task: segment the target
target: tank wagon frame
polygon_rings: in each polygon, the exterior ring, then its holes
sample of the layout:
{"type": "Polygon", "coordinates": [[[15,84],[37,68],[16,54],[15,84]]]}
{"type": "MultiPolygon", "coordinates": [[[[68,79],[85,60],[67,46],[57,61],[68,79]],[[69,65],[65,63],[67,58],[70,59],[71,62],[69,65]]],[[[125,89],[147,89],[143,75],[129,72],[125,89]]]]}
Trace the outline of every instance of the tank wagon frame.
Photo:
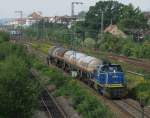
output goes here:
{"type": "MultiPolygon", "coordinates": [[[[104,65],[102,60],[100,60],[94,57],[88,56],[85,54],[66,49],[62,47],[60,47],[54,46],[50,48],[48,52],[47,61],[48,65],[52,64],[60,68],[61,68],[67,72],[76,72],[75,76],[89,85],[89,86],[94,88],[97,91],[106,96],[110,98],[121,98],[127,96],[126,85],[121,79],[120,83],[112,83],[112,81],[114,81],[118,82],[117,79],[112,79],[116,76],[120,77],[119,78],[123,77],[123,72],[117,72],[119,74],[115,74],[116,72],[111,72],[108,74],[105,72],[101,72],[101,68],[104,67],[109,67],[109,64],[104,65]],[[107,82],[103,82],[103,77],[104,75],[106,79],[107,78],[107,82]],[[109,78],[111,78],[111,80],[109,83],[109,78]],[[106,76],[107,74],[107,77],[106,76]]],[[[111,67],[119,67],[121,66],[115,65],[111,65],[111,67]]]]}

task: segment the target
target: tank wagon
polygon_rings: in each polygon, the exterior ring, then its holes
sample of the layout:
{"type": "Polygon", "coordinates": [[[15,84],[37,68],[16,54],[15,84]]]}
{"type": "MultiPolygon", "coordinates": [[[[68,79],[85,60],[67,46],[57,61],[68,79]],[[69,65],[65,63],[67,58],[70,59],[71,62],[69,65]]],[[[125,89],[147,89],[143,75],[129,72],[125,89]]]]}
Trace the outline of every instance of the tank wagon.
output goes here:
{"type": "Polygon", "coordinates": [[[68,72],[72,72],[70,71],[76,72],[77,78],[79,78],[100,93],[110,98],[121,98],[126,96],[127,95],[125,79],[124,78],[124,74],[120,65],[108,63],[105,63],[101,60],[76,51],[70,50],[64,49],[66,48],[54,46],[49,49],[47,60],[48,64],[52,64],[57,66],[58,67],[63,69],[68,72]]]}

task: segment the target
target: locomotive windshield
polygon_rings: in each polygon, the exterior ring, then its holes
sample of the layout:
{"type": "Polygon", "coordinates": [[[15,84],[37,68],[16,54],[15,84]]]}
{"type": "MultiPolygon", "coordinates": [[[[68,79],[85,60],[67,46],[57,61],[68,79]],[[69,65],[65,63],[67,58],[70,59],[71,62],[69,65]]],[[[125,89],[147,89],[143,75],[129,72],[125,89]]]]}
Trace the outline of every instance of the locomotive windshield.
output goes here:
{"type": "Polygon", "coordinates": [[[102,71],[107,72],[122,72],[122,69],[120,65],[104,65],[101,69],[102,71]]]}

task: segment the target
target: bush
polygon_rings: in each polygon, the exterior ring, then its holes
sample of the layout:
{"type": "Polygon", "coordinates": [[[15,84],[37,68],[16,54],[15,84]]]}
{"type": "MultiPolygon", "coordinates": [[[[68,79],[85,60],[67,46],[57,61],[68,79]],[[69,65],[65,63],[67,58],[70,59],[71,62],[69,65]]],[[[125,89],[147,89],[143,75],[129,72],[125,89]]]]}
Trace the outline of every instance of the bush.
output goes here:
{"type": "Polygon", "coordinates": [[[4,42],[9,40],[9,34],[5,32],[0,32],[0,43],[4,42]]]}
{"type": "Polygon", "coordinates": [[[95,44],[95,41],[91,38],[86,38],[84,41],[84,45],[89,48],[94,48],[95,44]]]}
{"type": "Polygon", "coordinates": [[[0,112],[1,117],[6,118],[31,118],[33,111],[36,108],[38,95],[38,86],[36,82],[31,77],[30,69],[30,65],[28,62],[30,60],[28,56],[25,53],[23,48],[21,48],[21,46],[8,43],[3,43],[1,44],[0,45],[0,54],[3,54],[3,59],[1,56],[0,65],[0,108],[1,114],[0,112]]]}
{"type": "Polygon", "coordinates": [[[146,103],[146,104],[150,105],[149,100],[150,102],[150,88],[149,90],[150,83],[142,83],[136,86],[136,87],[132,89],[132,94],[134,98],[140,101],[140,99],[144,99],[146,103]]]}

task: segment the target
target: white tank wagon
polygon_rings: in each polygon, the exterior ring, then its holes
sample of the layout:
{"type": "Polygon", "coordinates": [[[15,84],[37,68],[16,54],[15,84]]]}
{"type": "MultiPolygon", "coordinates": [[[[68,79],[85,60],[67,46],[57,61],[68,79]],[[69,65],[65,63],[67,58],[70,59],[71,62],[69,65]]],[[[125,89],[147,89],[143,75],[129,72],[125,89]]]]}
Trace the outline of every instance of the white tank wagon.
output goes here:
{"type": "Polygon", "coordinates": [[[64,53],[66,52],[66,49],[62,48],[55,48],[55,50],[53,50],[52,56],[56,58],[62,59],[63,61],[64,57],[64,53]]]}
{"type": "Polygon", "coordinates": [[[102,61],[96,58],[90,56],[86,56],[86,57],[80,59],[77,64],[78,64],[79,67],[83,69],[83,70],[88,72],[92,72],[96,70],[97,66],[98,65],[102,63],[102,61]]]}
{"type": "Polygon", "coordinates": [[[86,57],[86,55],[85,54],[74,51],[67,51],[64,55],[64,61],[68,62],[68,63],[73,65],[77,65],[79,60],[84,57],[86,57]]]}
{"type": "Polygon", "coordinates": [[[61,47],[58,47],[54,46],[50,48],[48,54],[49,52],[48,56],[49,55],[50,62],[54,63],[56,66],[56,64],[63,65],[65,69],[66,68],[67,68],[71,69],[72,67],[72,69],[76,67],[76,71],[77,70],[81,72],[82,71],[86,72],[91,73],[95,70],[96,70],[97,65],[101,64],[102,62],[102,61],[94,57],[89,56],[85,54],[77,52],[77,51],[70,50],[68,51],[65,49],[61,47]]]}
{"type": "Polygon", "coordinates": [[[90,56],[85,55],[85,54],[74,51],[67,51],[64,55],[64,61],[66,61],[68,63],[76,66],[82,70],[89,72],[92,72],[96,69],[97,65],[102,63],[103,62],[98,59],[90,56]]]}
{"type": "Polygon", "coordinates": [[[64,67],[64,54],[67,50],[61,47],[59,47],[53,46],[55,47],[51,47],[49,50],[48,55],[48,63],[51,64],[49,63],[54,64],[60,67],[64,67]]]}

